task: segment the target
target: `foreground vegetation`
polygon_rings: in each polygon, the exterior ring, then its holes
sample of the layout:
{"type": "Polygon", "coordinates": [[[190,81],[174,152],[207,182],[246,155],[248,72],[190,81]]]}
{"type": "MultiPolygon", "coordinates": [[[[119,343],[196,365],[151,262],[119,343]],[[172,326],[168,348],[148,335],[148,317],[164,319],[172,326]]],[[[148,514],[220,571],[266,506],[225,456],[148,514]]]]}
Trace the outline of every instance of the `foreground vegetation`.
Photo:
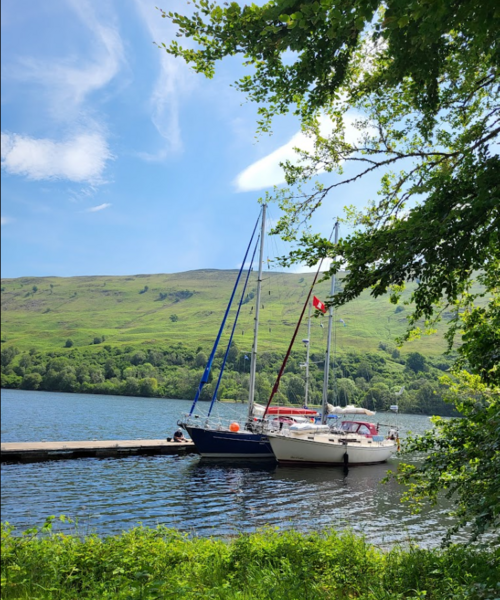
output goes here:
{"type": "MultiPolygon", "coordinates": [[[[161,527],[151,529],[139,527],[115,536],[102,539],[96,536],[81,538],[76,535],[30,531],[18,536],[6,524],[2,528],[2,599],[111,599],[116,600],[185,598],[242,599],[304,600],[313,599],[402,599],[451,600],[496,598],[500,593],[500,556],[498,552],[452,546],[444,550],[428,550],[412,547],[383,552],[350,533],[340,535],[333,531],[306,534],[265,530],[250,534],[242,534],[230,540],[190,538],[178,532],[161,527]]],[[[50,530],[50,518],[44,529],[50,530]]]]}

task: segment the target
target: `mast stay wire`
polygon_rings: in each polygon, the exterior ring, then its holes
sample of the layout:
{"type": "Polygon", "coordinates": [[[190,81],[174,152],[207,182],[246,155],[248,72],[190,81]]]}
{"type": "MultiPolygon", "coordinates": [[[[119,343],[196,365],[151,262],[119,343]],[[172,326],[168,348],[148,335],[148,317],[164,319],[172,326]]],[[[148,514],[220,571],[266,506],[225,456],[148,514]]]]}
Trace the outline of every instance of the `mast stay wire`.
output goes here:
{"type": "MultiPolygon", "coordinates": [[[[279,237],[268,234],[267,271],[268,276],[264,277],[263,281],[267,286],[267,295],[263,289],[263,299],[265,298],[269,304],[268,318],[266,322],[267,328],[267,332],[269,339],[270,351],[278,352],[279,346],[277,341],[280,336],[272,335],[272,329],[280,326],[280,318],[274,320],[273,315],[280,305],[284,307],[284,301],[283,290],[285,290],[285,273],[281,270],[278,271],[275,266],[276,260],[279,256],[284,254],[285,251],[279,251],[278,246],[279,237]]],[[[269,222],[274,222],[273,215],[268,207],[269,222]]]]}
{"type": "MultiPolygon", "coordinates": [[[[296,326],[286,354],[279,372],[276,378],[272,391],[265,408],[263,417],[265,417],[272,401],[279,388],[280,381],[284,371],[287,362],[289,358],[299,329],[308,303],[320,272],[324,259],[323,257],[319,262],[313,281],[309,289],[309,292],[306,301],[303,306],[299,319],[296,326]]],[[[328,381],[329,363],[330,363],[329,350],[327,346],[327,364],[325,364],[325,385],[328,381]]],[[[330,235],[329,242],[332,238],[334,233],[338,231],[338,221],[337,219],[330,235]]],[[[331,331],[332,311],[330,308],[329,335],[331,331]]],[[[323,418],[326,405],[326,399],[323,400],[323,418]]],[[[324,395],[326,392],[326,384],[324,387],[324,395]]],[[[336,235],[335,242],[337,241],[337,233],[336,235]]]]}

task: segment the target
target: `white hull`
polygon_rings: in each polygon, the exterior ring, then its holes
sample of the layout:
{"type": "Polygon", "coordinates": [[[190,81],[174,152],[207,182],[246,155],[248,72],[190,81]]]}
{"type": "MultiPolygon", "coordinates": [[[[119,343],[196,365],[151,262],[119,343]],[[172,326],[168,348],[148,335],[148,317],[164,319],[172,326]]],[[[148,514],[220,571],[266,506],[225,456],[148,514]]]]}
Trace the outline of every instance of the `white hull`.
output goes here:
{"type": "Polygon", "coordinates": [[[204,458],[218,458],[230,460],[233,459],[263,460],[276,461],[273,453],[258,455],[243,453],[204,453],[200,455],[204,458]]]}
{"type": "Polygon", "coordinates": [[[345,442],[339,440],[331,435],[323,435],[305,437],[293,437],[286,435],[268,434],[269,441],[278,462],[287,463],[322,464],[340,465],[346,463],[345,456],[347,452],[347,465],[358,465],[375,464],[385,462],[397,449],[396,444],[388,439],[381,442],[375,442],[368,439],[358,437],[354,440],[345,442]]]}

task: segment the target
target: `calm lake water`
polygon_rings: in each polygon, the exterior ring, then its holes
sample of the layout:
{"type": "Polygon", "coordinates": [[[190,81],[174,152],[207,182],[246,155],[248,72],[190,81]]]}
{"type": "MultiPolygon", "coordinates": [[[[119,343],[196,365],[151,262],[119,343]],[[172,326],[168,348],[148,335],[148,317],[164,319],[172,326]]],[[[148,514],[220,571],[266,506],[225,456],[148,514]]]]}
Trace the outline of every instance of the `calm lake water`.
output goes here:
{"type": "MultiPolygon", "coordinates": [[[[403,489],[394,482],[383,485],[379,483],[389,469],[395,470],[399,461],[393,458],[388,464],[351,468],[345,477],[341,467],[284,467],[271,463],[206,461],[196,455],[67,460],[28,464],[1,464],[1,519],[21,529],[41,524],[47,516],[64,514],[78,520],[78,528],[81,533],[115,534],[141,523],[153,527],[159,524],[202,536],[223,536],[252,531],[264,526],[292,527],[305,531],[328,528],[343,529],[347,527],[364,534],[371,543],[387,546],[411,540],[427,548],[438,545],[442,534],[450,524],[445,505],[436,506],[414,516],[400,501],[403,489]]],[[[190,409],[191,401],[2,390],[2,442],[37,441],[148,439],[164,438],[173,434],[178,418],[190,409]]],[[[403,438],[408,429],[417,434],[432,426],[428,417],[379,413],[372,420],[400,426],[403,438]]],[[[220,404],[220,415],[232,418],[245,413],[244,405],[220,404]]]]}

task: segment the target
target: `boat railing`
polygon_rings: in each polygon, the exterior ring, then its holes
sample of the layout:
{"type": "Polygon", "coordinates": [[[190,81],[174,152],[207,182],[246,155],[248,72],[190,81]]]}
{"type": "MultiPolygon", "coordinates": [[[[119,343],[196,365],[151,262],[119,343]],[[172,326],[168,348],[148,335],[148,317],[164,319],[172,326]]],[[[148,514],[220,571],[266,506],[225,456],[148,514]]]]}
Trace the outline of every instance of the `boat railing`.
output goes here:
{"type": "MultiPolygon", "coordinates": [[[[211,416],[192,414],[194,415],[185,414],[182,419],[179,420],[178,424],[182,427],[199,427],[216,431],[230,431],[235,432],[242,431],[249,428],[244,419],[231,418],[223,418],[216,416],[211,416]]],[[[257,425],[254,429],[258,429],[257,425]]]]}
{"type": "Polygon", "coordinates": [[[284,424],[281,428],[267,429],[269,433],[285,437],[293,437],[298,438],[307,437],[307,439],[318,436],[326,436],[329,442],[337,442],[341,444],[358,444],[374,446],[387,446],[389,443],[395,445],[397,443],[382,435],[379,435],[370,437],[356,432],[345,431],[338,427],[334,427],[316,426],[315,430],[313,425],[309,428],[298,428],[288,424],[284,424]]]}
{"type": "MultiPolygon", "coordinates": [[[[299,437],[303,435],[322,435],[337,436],[354,441],[368,439],[365,435],[354,432],[346,431],[337,425],[324,425],[311,422],[307,419],[294,418],[293,420],[277,417],[266,419],[255,417],[249,421],[244,418],[232,418],[194,414],[184,414],[178,423],[182,427],[197,427],[214,431],[265,433],[282,435],[288,437],[299,437]]],[[[385,441],[384,436],[377,436],[372,440],[375,445],[385,441]]]]}

